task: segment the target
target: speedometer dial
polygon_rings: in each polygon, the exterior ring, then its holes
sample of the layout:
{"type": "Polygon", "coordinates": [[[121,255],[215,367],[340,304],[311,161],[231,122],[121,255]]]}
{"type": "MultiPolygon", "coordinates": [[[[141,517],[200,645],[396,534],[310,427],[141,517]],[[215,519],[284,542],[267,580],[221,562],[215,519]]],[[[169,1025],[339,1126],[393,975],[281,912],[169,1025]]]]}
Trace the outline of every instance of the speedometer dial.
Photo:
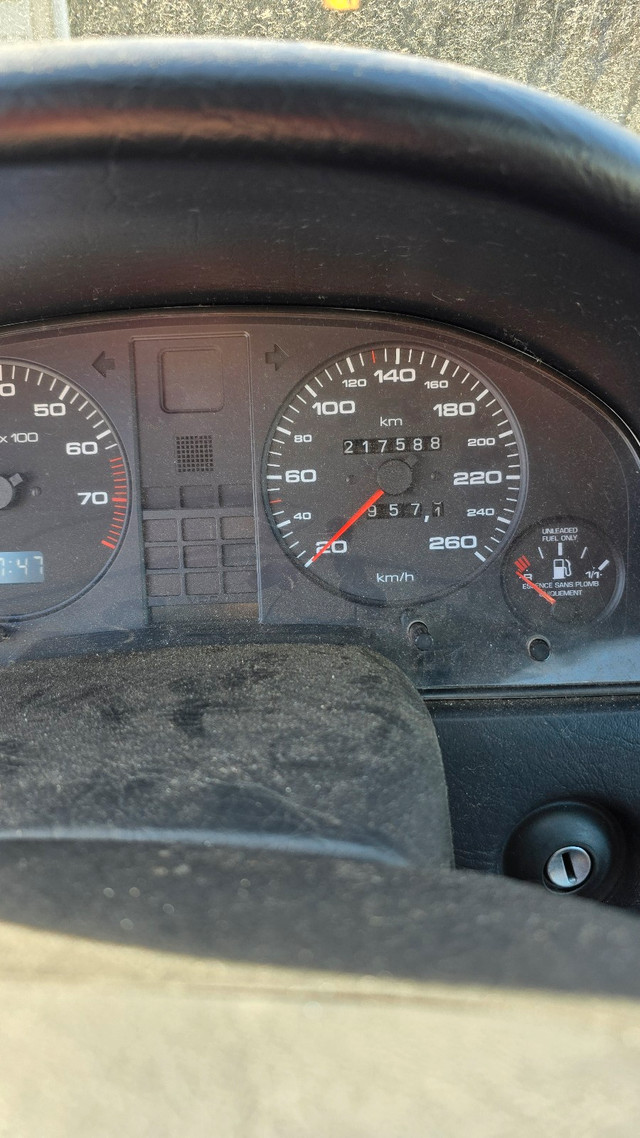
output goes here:
{"type": "Polygon", "coordinates": [[[263,455],[263,490],[266,508],[274,533],[296,566],[326,588],[363,603],[404,604],[430,599],[460,586],[489,564],[512,534],[523,505],[526,488],[526,458],[519,426],[506,402],[488,378],[462,361],[425,346],[383,344],[359,349],[320,366],[291,392],[274,421],[263,455]]]}
{"type": "Polygon", "coordinates": [[[129,514],[129,477],[121,445],[112,424],[89,396],[65,377],[23,361],[0,360],[0,619],[19,619],[62,606],[87,589],[102,573],[118,551],[129,514]]]}

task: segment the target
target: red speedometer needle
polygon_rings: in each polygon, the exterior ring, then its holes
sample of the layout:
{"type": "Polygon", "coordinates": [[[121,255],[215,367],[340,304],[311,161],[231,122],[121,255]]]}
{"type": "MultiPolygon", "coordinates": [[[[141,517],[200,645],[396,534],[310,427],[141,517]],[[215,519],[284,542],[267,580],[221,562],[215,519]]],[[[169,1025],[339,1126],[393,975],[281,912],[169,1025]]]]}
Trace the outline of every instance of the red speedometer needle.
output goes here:
{"type": "Polygon", "coordinates": [[[554,605],[557,601],[549,594],[533,581],[526,577],[521,572],[517,571],[517,576],[527,585],[534,590],[549,603],[554,605]]]}
{"type": "Polygon", "coordinates": [[[314,562],[338,539],[383,495],[384,491],[379,489],[369,497],[365,503],[350,517],[314,555],[309,561],[305,563],[305,568],[309,566],[314,562]]]}

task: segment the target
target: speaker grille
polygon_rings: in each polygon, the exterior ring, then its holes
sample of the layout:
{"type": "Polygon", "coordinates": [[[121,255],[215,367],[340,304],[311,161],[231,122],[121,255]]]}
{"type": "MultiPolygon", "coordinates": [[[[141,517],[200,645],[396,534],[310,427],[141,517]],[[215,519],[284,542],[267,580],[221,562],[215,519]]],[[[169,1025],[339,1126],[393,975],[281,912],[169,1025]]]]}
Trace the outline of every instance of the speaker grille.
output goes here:
{"type": "Polygon", "coordinates": [[[189,435],[185,436],[176,436],[176,460],[178,473],[211,473],[214,469],[213,441],[211,435],[189,435]]]}

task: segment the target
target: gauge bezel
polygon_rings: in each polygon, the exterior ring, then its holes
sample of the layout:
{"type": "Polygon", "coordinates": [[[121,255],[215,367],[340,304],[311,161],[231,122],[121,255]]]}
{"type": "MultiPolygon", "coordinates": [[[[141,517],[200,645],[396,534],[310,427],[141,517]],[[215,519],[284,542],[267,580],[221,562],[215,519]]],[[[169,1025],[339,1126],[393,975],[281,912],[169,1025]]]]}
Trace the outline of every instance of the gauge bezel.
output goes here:
{"type": "Polygon", "coordinates": [[[508,534],[517,528],[525,508],[528,492],[529,468],[527,449],[520,423],[508,399],[494,381],[475,364],[465,360],[455,349],[452,353],[439,342],[430,340],[429,333],[425,331],[424,336],[391,335],[383,340],[378,339],[343,349],[324,359],[313,369],[306,372],[289,390],[279,404],[263,443],[260,466],[260,483],[263,508],[270,530],[291,564],[309,581],[335,596],[372,608],[411,609],[448,596],[466,587],[499,561],[510,539],[504,539],[486,559],[462,578],[434,592],[421,596],[379,600],[334,585],[296,561],[273,522],[267,488],[267,461],[269,448],[284,412],[301,388],[318,374],[340,362],[348,356],[391,347],[433,351],[437,355],[446,355],[452,363],[465,368],[485,385],[504,410],[513,429],[519,452],[521,472],[518,500],[508,534]]]}
{"type": "Polygon", "coordinates": [[[528,525],[522,530],[515,534],[504,551],[500,573],[500,583],[505,602],[510,610],[522,626],[529,630],[539,631],[542,636],[548,636],[552,631],[563,636],[584,633],[585,629],[601,623],[613,614],[623,597],[626,584],[626,568],[624,559],[616,544],[600,525],[585,517],[574,515],[555,514],[543,517],[528,525]],[[505,583],[513,548],[542,525],[568,520],[596,531],[608,545],[611,556],[615,564],[616,584],[612,595],[603,610],[595,616],[582,620],[571,621],[532,619],[513,602],[505,583]]]}
{"type": "Polygon", "coordinates": [[[130,522],[132,505],[132,475],[127,453],[119,432],[110,415],[104,410],[100,401],[80,383],[54,367],[24,358],[9,356],[0,356],[0,367],[5,365],[16,366],[39,371],[76,390],[101,414],[108,425],[118,445],[118,450],[125,469],[127,482],[127,503],[124,511],[125,517],[116,547],[92,579],[69,597],[43,608],[27,612],[0,616],[0,622],[9,626],[41,618],[66,608],[90,591],[103,577],[110,568],[122,548],[130,522]]]}

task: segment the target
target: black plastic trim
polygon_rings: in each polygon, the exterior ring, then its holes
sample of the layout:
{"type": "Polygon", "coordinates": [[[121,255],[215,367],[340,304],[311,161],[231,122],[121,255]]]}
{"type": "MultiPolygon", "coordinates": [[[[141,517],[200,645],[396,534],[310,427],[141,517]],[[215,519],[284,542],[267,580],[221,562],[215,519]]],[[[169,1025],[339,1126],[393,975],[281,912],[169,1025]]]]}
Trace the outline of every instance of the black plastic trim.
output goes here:
{"type": "Polygon", "coordinates": [[[333,164],[380,161],[493,190],[550,207],[597,218],[602,226],[632,228],[638,237],[640,145],[632,135],[571,104],[487,74],[409,56],[308,44],[274,43],[262,40],[164,40],[156,38],[51,44],[3,50],[0,92],[0,159],[108,153],[110,157],[179,150],[182,160],[223,147],[330,160],[333,164]],[[546,175],[551,163],[556,177],[546,175]]]}

